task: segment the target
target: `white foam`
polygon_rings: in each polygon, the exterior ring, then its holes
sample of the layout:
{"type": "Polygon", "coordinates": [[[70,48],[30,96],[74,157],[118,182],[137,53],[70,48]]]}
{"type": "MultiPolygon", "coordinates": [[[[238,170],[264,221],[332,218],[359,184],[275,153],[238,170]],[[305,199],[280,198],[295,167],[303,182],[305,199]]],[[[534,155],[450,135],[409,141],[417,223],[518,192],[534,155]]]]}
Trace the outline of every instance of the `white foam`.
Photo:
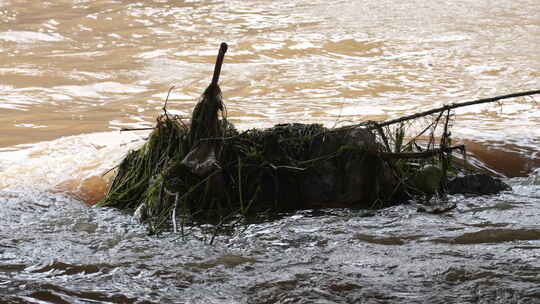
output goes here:
{"type": "Polygon", "coordinates": [[[51,141],[28,145],[23,145],[9,148],[0,153],[0,190],[29,189],[44,191],[56,191],[67,192],[78,197],[85,196],[97,197],[103,193],[92,193],[92,191],[99,191],[103,192],[110,176],[103,177],[104,173],[117,166],[128,151],[137,148],[144,142],[143,138],[147,132],[103,132],[64,137],[51,141]],[[92,187],[100,189],[87,189],[92,187]]]}

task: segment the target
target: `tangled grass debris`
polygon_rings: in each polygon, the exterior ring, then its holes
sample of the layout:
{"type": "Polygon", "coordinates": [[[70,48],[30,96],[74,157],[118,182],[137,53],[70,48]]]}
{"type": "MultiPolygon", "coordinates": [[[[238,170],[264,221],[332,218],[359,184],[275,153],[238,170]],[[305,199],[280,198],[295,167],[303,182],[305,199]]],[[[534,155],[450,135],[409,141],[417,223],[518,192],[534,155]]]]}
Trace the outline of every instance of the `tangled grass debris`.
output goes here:
{"type": "MultiPolygon", "coordinates": [[[[453,146],[450,129],[454,118],[451,110],[461,105],[455,104],[386,122],[368,122],[337,128],[327,128],[318,124],[280,124],[268,129],[255,129],[239,132],[227,121],[218,80],[227,46],[222,43],[216,63],[213,80],[194,109],[190,124],[184,122],[182,118],[168,114],[165,106],[145,144],[137,150],[129,152],[117,169],[117,173],[101,206],[111,206],[132,211],[142,221],[147,224],[151,233],[172,230],[184,234],[186,227],[196,224],[212,224],[219,227],[226,223],[237,223],[255,214],[303,209],[344,207],[353,208],[380,208],[415,198],[427,199],[445,197],[449,178],[458,173],[453,153],[460,150],[465,160],[465,146],[453,146]]],[[[512,94],[479,102],[489,102],[516,96],[512,94]]],[[[476,104],[468,101],[465,105],[476,104]]]]}

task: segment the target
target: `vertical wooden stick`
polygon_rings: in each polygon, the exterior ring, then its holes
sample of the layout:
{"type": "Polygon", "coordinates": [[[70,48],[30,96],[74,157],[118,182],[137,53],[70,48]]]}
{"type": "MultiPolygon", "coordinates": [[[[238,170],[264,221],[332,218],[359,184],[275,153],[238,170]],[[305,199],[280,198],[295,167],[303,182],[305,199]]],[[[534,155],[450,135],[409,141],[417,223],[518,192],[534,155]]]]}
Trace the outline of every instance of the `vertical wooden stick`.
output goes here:
{"type": "Polygon", "coordinates": [[[214,86],[218,84],[220,74],[225,54],[228,48],[228,46],[225,42],[221,42],[220,49],[217,57],[212,80],[211,85],[215,85],[214,86]]]}

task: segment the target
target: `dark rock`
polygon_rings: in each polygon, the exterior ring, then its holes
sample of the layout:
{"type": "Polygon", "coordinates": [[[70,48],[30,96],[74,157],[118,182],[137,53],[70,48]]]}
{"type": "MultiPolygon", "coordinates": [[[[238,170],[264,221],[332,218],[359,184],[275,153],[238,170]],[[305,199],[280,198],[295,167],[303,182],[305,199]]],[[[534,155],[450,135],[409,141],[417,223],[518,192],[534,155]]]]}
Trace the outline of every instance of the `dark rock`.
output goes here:
{"type": "Polygon", "coordinates": [[[491,194],[495,194],[499,193],[503,191],[510,191],[511,187],[499,179],[493,177],[485,174],[474,174],[461,177],[457,177],[449,181],[447,188],[449,194],[473,194],[480,195],[491,194]]]}
{"type": "Polygon", "coordinates": [[[339,130],[315,139],[310,147],[311,158],[335,154],[340,155],[319,162],[315,168],[310,168],[299,180],[301,187],[303,207],[308,209],[325,208],[370,207],[379,199],[387,199],[387,196],[393,192],[394,186],[397,182],[386,163],[380,158],[368,152],[380,150],[380,148],[373,133],[361,128],[339,130]]]}

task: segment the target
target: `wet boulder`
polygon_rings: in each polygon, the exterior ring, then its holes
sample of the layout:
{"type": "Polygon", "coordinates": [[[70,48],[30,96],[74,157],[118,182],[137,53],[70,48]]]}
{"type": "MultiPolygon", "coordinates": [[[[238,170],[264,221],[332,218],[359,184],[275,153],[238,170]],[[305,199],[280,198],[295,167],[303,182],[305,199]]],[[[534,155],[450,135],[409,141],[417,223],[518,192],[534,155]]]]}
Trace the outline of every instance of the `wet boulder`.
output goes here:
{"type": "Polygon", "coordinates": [[[397,182],[387,163],[376,154],[382,149],[373,133],[363,128],[341,129],[337,132],[328,132],[325,137],[312,145],[310,152],[310,159],[324,158],[317,162],[303,175],[299,181],[301,185],[303,204],[304,208],[331,208],[354,207],[366,208],[371,206],[378,200],[388,200],[397,182]],[[323,158],[330,155],[334,157],[323,158]]]}
{"type": "Polygon", "coordinates": [[[510,191],[511,187],[499,179],[493,177],[486,174],[472,174],[470,175],[462,176],[454,178],[448,182],[447,189],[449,194],[470,194],[479,195],[496,194],[505,191],[510,191]]]}
{"type": "Polygon", "coordinates": [[[271,128],[243,133],[233,142],[226,143],[223,147],[223,153],[220,161],[225,169],[228,160],[242,160],[229,171],[235,173],[228,179],[237,185],[242,183],[243,198],[250,198],[252,210],[275,210],[279,211],[318,208],[353,207],[371,207],[374,202],[392,191],[396,182],[385,161],[376,155],[380,148],[373,133],[362,128],[346,128],[338,130],[330,130],[318,124],[294,124],[279,124],[271,128]],[[243,182],[238,182],[240,170],[243,178],[250,177],[243,182]]]}

